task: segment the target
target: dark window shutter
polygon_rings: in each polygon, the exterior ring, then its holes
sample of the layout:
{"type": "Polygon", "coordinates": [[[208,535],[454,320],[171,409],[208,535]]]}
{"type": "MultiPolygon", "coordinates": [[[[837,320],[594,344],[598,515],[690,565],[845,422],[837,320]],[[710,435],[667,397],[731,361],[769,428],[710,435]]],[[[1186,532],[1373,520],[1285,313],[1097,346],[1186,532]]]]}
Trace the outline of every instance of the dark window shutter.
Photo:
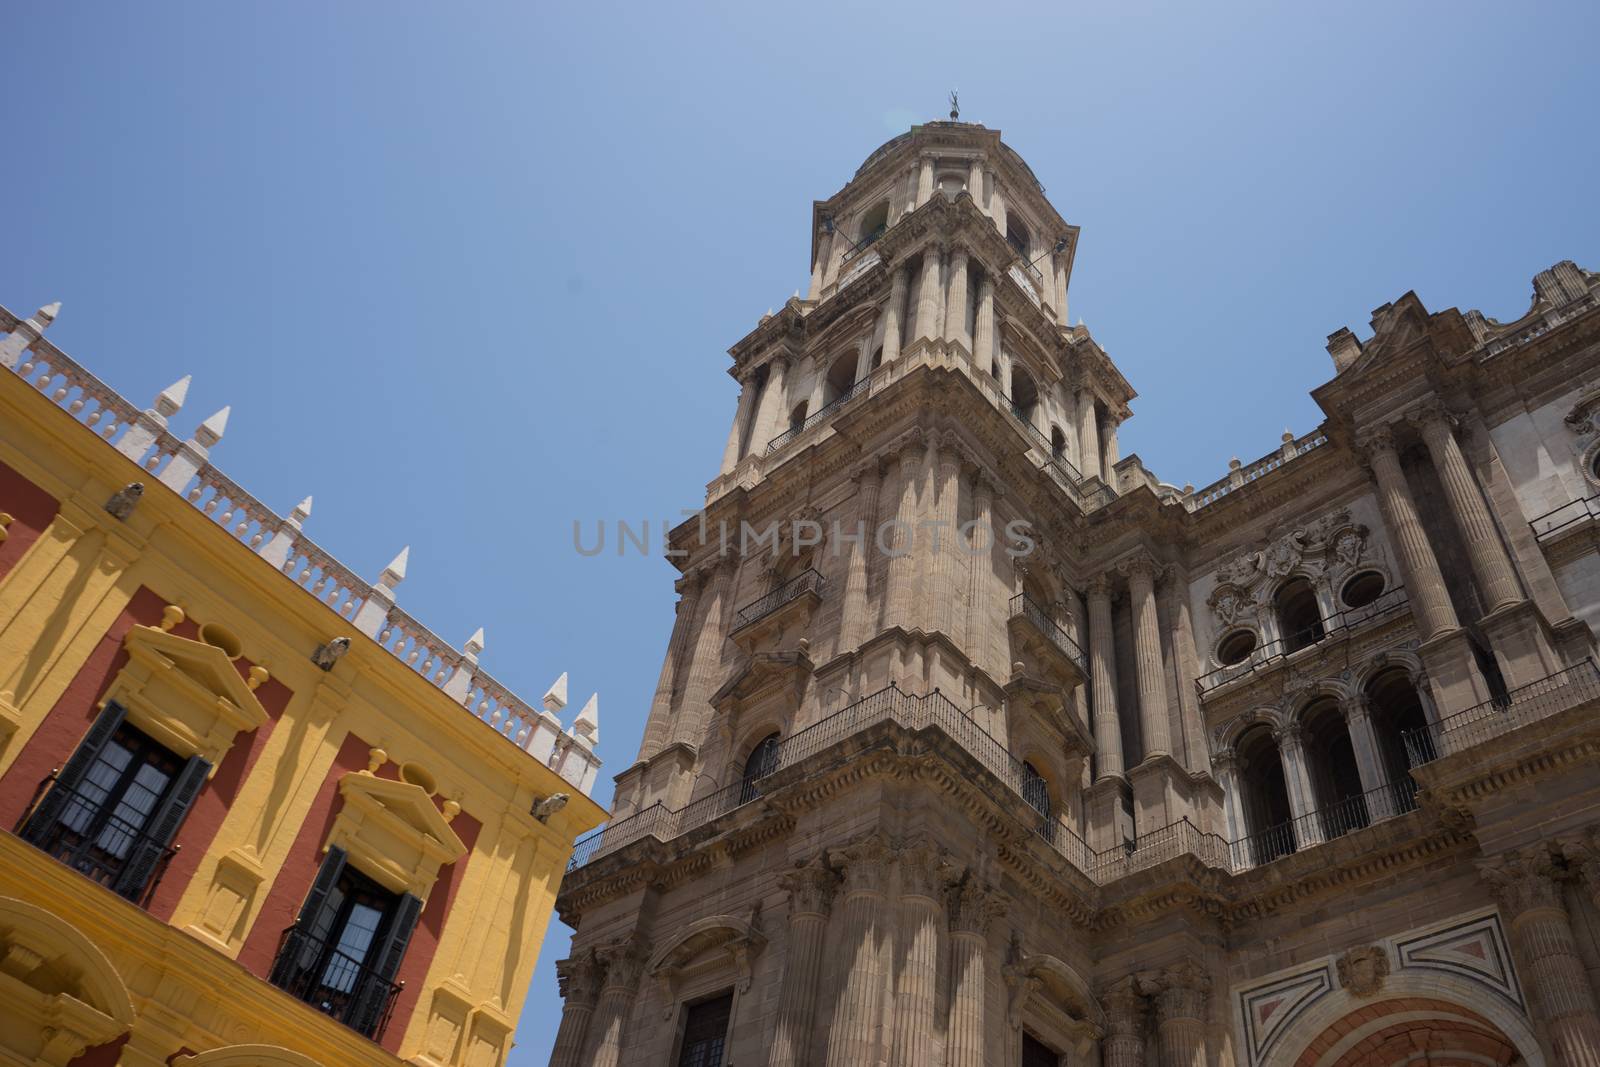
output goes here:
{"type": "Polygon", "coordinates": [[[365,957],[370,970],[351,1012],[351,1025],[359,1032],[375,1038],[388,1006],[390,988],[397,974],[423,906],[421,899],[409,894],[402,894],[383,935],[365,957]]]}
{"type": "Polygon", "coordinates": [[[126,862],[113,888],[120,895],[137,902],[153,874],[161,858],[207,780],[212,764],[198,755],[190,758],[171,784],[165,796],[152,814],[126,862]]]}
{"type": "MultiPolygon", "coordinates": [[[[307,934],[315,927],[317,918],[325,907],[345,868],[347,857],[345,849],[329,845],[322,863],[299,913],[296,924],[297,931],[307,934]]],[[[286,987],[294,972],[296,961],[300,955],[300,942],[291,937],[280,951],[269,980],[280,987],[286,987]]]]}
{"type": "Polygon", "coordinates": [[[94,721],[80,744],[63,766],[55,781],[30,816],[22,834],[23,838],[38,846],[60,817],[72,792],[79,788],[88,770],[126,718],[126,709],[114,702],[108,702],[101,714],[94,721]]]}

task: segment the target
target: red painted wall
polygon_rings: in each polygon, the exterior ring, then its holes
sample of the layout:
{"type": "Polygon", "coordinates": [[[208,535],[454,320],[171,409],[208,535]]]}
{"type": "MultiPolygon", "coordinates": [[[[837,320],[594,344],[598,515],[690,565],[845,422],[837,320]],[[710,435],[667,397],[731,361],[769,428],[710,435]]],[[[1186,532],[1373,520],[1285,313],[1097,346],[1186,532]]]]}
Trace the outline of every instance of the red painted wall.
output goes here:
{"type": "Polygon", "coordinates": [[[8,537],[0,546],[0,578],[5,575],[55,517],[59,507],[58,502],[11,467],[0,462],[0,511],[11,514],[14,520],[8,528],[8,537]]]}
{"type": "MultiPolygon", "coordinates": [[[[372,744],[351,733],[346,736],[273,885],[239,955],[238,962],[254,975],[265,978],[270,972],[283,931],[293,925],[323,859],[323,848],[343,801],[337,786],[342,775],[366,768],[372,744]]],[[[436,951],[443,927],[483,824],[463,810],[450,824],[468,849],[467,857],[442,869],[421,915],[396,978],[404,984],[381,1044],[392,1051],[397,1050],[410,1015],[415,1011],[426,973],[436,951]]],[[[392,763],[377,771],[379,776],[392,779],[399,777],[392,763]]]]}
{"type": "MultiPolygon", "coordinates": [[[[14,827],[31,801],[39,783],[70,756],[97,715],[97,704],[129,658],[122,644],[132,626],[159,624],[166,600],[142,587],[102,638],[0,782],[0,825],[14,827]]],[[[181,846],[163,876],[149,907],[152,915],[168,920],[273,728],[292,697],[291,690],[271,678],[255,693],[270,717],[260,729],[238,736],[191,810],[173,843],[181,846]]],[[[186,620],[173,629],[174,635],[194,639],[198,632],[195,623],[186,620]]],[[[234,665],[246,679],[251,663],[241,658],[234,665]]]]}

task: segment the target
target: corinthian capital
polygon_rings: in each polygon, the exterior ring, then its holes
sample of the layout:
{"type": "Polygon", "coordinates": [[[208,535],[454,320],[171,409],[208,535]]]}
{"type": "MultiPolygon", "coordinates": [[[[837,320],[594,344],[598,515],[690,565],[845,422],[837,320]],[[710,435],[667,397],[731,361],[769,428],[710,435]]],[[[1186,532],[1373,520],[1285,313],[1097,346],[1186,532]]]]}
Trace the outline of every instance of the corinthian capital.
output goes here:
{"type": "Polygon", "coordinates": [[[950,887],[948,894],[949,919],[952,932],[986,935],[992,921],[1005,911],[1004,901],[998,892],[989,884],[970,875],[962,881],[950,887]]]}
{"type": "Polygon", "coordinates": [[[1148,972],[1139,976],[1139,984],[1142,991],[1153,999],[1158,1024],[1177,1019],[1201,1019],[1205,1017],[1206,1002],[1211,986],[1211,979],[1202,967],[1192,959],[1158,972],[1148,972]]]}
{"type": "Polygon", "coordinates": [[[1448,434],[1454,427],[1456,420],[1437,397],[1430,397],[1406,413],[1406,419],[1419,427],[1425,438],[1435,435],[1448,434]]]}
{"type": "Polygon", "coordinates": [[[1108,1037],[1133,1038],[1143,1038],[1147,1004],[1138,979],[1130,975],[1110,984],[1101,993],[1101,1003],[1106,1015],[1108,1037]]]}
{"type": "Polygon", "coordinates": [[[901,849],[896,857],[896,863],[900,872],[900,891],[902,896],[914,896],[937,900],[940,891],[948,879],[952,866],[945,851],[928,843],[919,843],[901,849]]]}
{"type": "Polygon", "coordinates": [[[1536,845],[1477,862],[1477,866],[1481,877],[1486,881],[1497,898],[1513,918],[1530,911],[1563,908],[1561,889],[1553,859],[1548,851],[1536,845]]]}
{"type": "Polygon", "coordinates": [[[1369,461],[1378,454],[1392,454],[1395,450],[1395,446],[1392,427],[1388,424],[1378,424],[1362,428],[1356,435],[1356,447],[1369,461]]]}
{"type": "Polygon", "coordinates": [[[880,834],[872,834],[829,854],[830,862],[842,871],[845,893],[883,893],[891,852],[887,841],[880,834]]]}
{"type": "Polygon", "coordinates": [[[595,955],[604,969],[603,988],[632,991],[637,988],[649,954],[649,946],[637,933],[594,949],[595,955]]]}
{"type": "Polygon", "coordinates": [[[1131,581],[1147,581],[1152,587],[1161,575],[1164,568],[1148,553],[1140,552],[1135,555],[1118,562],[1116,568],[1118,572],[1131,581]]]}
{"type": "Polygon", "coordinates": [[[601,969],[592,948],[567,959],[556,961],[555,968],[557,973],[559,990],[568,1007],[581,1006],[593,1006],[598,994],[601,977],[601,969]]]}
{"type": "Polygon", "coordinates": [[[779,884],[789,896],[790,918],[803,915],[827,916],[840,880],[837,875],[819,856],[808,862],[797,864],[794,870],[780,877],[779,884]]]}
{"type": "Polygon", "coordinates": [[[1109,573],[1104,572],[1090,578],[1086,584],[1087,594],[1092,597],[1104,597],[1109,600],[1114,598],[1115,586],[1109,573]]]}

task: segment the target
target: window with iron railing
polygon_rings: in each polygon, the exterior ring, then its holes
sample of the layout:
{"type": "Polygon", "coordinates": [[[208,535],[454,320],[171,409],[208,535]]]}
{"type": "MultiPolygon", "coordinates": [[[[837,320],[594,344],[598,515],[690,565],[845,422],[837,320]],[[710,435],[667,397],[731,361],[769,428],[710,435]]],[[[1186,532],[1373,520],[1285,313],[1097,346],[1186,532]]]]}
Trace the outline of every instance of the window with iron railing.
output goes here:
{"type": "Polygon", "coordinates": [[[112,701],[100,714],[77,749],[58,772],[41,782],[30,809],[18,827],[18,836],[88,877],[138,904],[147,902],[172,855],[172,841],[209,774],[211,764],[201,757],[182,758],[126,722],[126,709],[112,701]]]}

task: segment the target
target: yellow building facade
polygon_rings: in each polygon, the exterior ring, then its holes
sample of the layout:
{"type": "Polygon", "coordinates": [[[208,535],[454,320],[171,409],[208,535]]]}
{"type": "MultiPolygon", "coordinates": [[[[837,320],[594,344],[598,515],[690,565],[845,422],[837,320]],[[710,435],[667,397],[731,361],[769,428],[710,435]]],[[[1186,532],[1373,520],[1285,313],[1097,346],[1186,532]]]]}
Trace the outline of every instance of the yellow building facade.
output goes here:
{"type": "Polygon", "coordinates": [[[597,772],[595,703],[563,731],[564,676],[538,709],[522,702],[478,666],[482,633],[455,650],[394,605],[405,553],[373,584],[359,579],[303,535],[309,501],[281,519],[220,473],[208,457],[227,425],[224,411],[181,440],[166,428],[185,398],[181,382],[144,411],[127,402],[43,338],[55,307],[25,319],[0,310],[0,1065],[244,1067],[367,1064],[491,1067],[504,1063],[573,840],[605,817],[586,794],[597,772]]]}

